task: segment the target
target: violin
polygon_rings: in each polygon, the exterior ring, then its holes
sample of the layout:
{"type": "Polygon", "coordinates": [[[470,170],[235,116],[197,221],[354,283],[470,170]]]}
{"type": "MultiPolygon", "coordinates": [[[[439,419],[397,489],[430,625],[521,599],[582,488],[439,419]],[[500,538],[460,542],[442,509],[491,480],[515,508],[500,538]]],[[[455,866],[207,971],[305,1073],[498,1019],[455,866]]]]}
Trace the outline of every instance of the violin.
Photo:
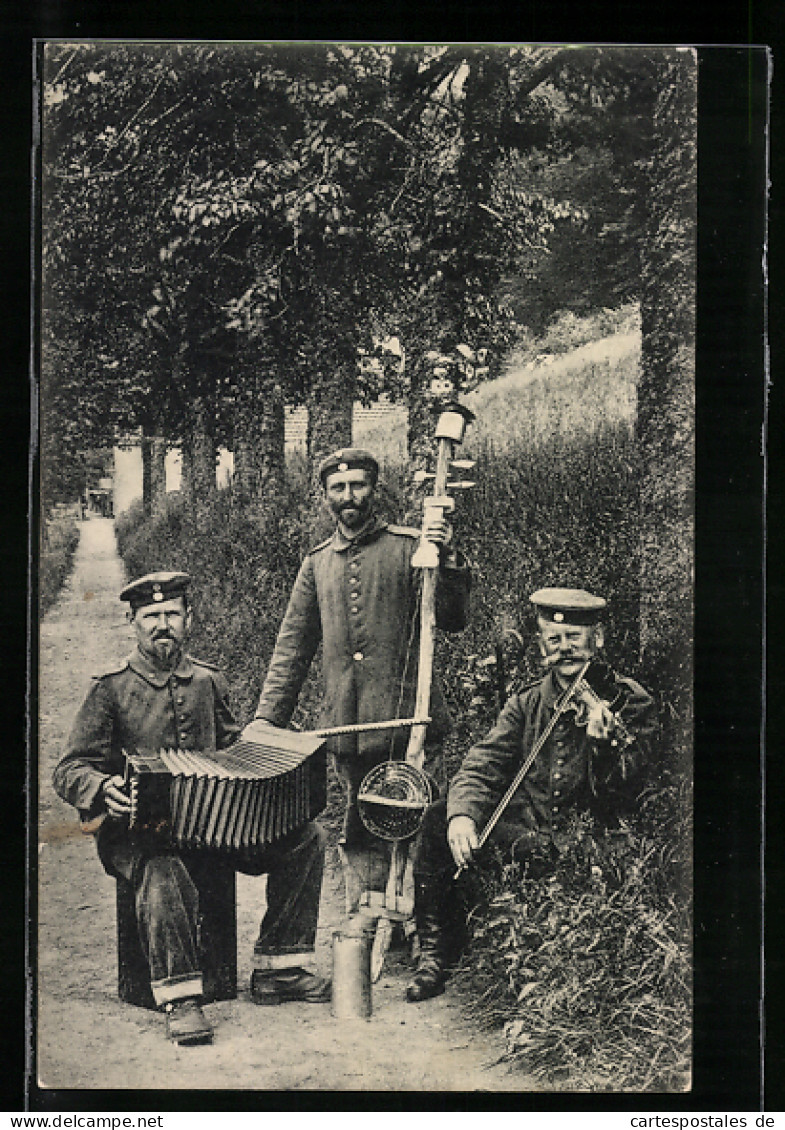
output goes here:
{"type": "Polygon", "coordinates": [[[628,690],[618,682],[612,668],[602,660],[592,659],[562,697],[557,708],[559,713],[573,712],[575,716],[574,721],[577,726],[584,728],[588,725],[591,714],[603,707],[610,716],[613,724],[610,745],[625,749],[634,743],[635,737],[625,725],[621,718],[621,711],[627,700],[628,690]]]}

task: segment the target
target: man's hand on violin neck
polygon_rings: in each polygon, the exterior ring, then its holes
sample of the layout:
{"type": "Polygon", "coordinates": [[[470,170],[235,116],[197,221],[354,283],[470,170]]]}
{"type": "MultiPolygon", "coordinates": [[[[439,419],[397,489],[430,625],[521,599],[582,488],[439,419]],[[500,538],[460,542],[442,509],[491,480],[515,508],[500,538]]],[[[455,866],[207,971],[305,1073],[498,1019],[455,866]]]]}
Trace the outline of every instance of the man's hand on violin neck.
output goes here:
{"type": "Polygon", "coordinates": [[[478,839],[477,830],[474,820],[467,816],[455,816],[450,821],[447,832],[448,843],[455,862],[459,867],[468,865],[478,847],[478,839]]]}

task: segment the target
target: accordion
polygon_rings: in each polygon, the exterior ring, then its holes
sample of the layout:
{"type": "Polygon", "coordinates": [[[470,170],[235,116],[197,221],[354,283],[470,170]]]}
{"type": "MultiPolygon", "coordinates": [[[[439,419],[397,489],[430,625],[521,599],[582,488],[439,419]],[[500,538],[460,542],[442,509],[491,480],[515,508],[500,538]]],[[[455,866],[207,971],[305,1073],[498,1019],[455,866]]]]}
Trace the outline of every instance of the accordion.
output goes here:
{"type": "Polygon", "coordinates": [[[157,842],[180,849],[213,851],[247,860],[317,815],[326,805],[326,743],[321,737],[280,729],[258,720],[245,729],[238,742],[223,750],[203,752],[170,749],[126,752],[126,771],[131,803],[129,830],[138,836],[153,836],[157,842]]]}

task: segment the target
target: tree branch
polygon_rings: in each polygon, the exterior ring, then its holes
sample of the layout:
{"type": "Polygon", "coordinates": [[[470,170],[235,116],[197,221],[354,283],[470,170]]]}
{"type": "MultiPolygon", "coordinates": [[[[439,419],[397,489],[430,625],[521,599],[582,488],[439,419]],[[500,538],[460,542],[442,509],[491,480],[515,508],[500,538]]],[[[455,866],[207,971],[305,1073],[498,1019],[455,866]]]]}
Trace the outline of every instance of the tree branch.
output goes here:
{"type": "Polygon", "coordinates": [[[375,118],[363,118],[352,126],[352,132],[365,124],[373,124],[386,131],[408,148],[413,148],[413,144],[406,138],[386,122],[381,119],[375,118]]]}

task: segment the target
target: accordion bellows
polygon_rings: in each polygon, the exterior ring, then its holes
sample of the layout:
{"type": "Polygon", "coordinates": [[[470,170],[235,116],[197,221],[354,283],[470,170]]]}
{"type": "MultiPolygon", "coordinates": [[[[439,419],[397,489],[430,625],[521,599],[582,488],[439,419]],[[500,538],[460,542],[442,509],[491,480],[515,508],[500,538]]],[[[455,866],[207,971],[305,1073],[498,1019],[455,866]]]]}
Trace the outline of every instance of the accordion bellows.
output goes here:
{"type": "Polygon", "coordinates": [[[281,729],[255,721],[235,744],[221,751],[192,751],[169,749],[127,752],[131,807],[129,830],[142,835],[150,835],[175,848],[214,851],[246,857],[272,844],[319,814],[326,804],[326,744],[323,738],[281,729]]]}

